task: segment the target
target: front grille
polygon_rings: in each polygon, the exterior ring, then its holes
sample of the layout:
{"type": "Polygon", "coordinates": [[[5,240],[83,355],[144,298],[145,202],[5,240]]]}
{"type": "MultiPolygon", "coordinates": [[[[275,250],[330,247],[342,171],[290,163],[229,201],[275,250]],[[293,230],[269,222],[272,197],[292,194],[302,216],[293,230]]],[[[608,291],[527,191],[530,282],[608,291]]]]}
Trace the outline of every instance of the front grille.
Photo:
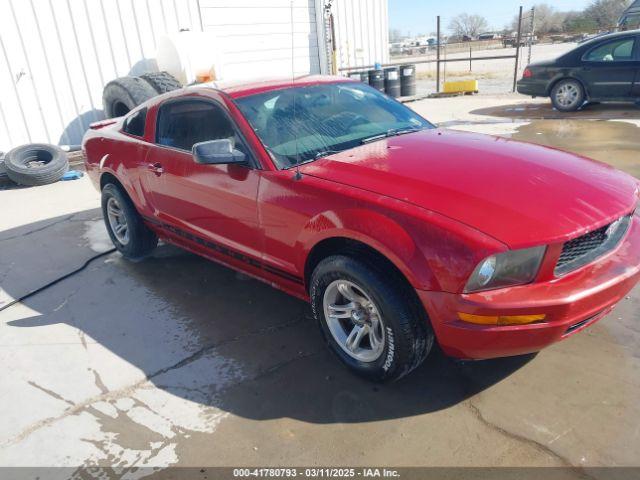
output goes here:
{"type": "Polygon", "coordinates": [[[569,241],[564,244],[562,251],[557,264],[558,267],[570,262],[602,245],[607,238],[606,232],[610,225],[609,224],[582,236],[569,241]]]}
{"type": "Polygon", "coordinates": [[[554,272],[556,276],[563,275],[593,261],[616,247],[628,229],[631,219],[631,214],[619,219],[612,223],[599,228],[581,236],[566,242],[563,246],[562,251],[555,268],[554,272]]]}

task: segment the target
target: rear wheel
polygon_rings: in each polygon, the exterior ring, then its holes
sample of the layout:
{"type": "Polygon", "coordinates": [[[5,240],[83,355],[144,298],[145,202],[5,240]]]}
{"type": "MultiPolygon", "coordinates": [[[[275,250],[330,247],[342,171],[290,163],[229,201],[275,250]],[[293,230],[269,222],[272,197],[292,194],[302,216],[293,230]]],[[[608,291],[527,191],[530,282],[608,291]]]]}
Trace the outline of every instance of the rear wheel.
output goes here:
{"type": "Polygon", "coordinates": [[[116,249],[121,252],[124,257],[131,259],[140,259],[151,253],[157,245],[158,238],[144,223],[142,218],[127,195],[116,185],[109,183],[102,189],[102,207],[105,224],[109,235],[116,249]]]}
{"type": "Polygon", "coordinates": [[[585,99],[585,95],[583,87],[577,80],[569,79],[559,81],[552,89],[551,94],[551,100],[554,107],[559,111],[568,112],[578,110],[583,104],[585,99]]]}
{"type": "Polygon", "coordinates": [[[396,380],[409,373],[423,362],[432,347],[434,336],[423,308],[417,303],[401,280],[381,271],[372,264],[348,256],[331,256],[320,262],[312,274],[310,292],[314,315],[330,348],[355,373],[375,381],[385,381],[396,380]]]}

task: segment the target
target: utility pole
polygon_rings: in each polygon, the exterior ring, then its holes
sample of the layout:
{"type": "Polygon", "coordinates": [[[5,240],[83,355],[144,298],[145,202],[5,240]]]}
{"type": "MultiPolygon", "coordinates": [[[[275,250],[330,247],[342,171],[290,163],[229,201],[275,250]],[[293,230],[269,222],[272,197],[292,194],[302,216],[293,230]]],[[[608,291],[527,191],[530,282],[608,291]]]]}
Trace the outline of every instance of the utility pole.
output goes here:
{"type": "Polygon", "coordinates": [[[437,50],[436,55],[436,65],[437,69],[436,76],[436,92],[439,93],[440,91],[440,58],[441,36],[441,20],[440,16],[437,16],[437,42],[436,46],[437,50]]]}
{"type": "Polygon", "coordinates": [[[521,37],[522,18],[523,12],[523,8],[521,5],[519,8],[518,26],[516,42],[516,47],[515,62],[513,84],[513,92],[516,92],[518,73],[519,60],[521,37]]]}
{"type": "Polygon", "coordinates": [[[532,51],[533,41],[535,33],[535,7],[532,7],[531,10],[530,27],[529,31],[528,54],[528,60],[527,64],[530,64],[531,62],[532,51]]]}

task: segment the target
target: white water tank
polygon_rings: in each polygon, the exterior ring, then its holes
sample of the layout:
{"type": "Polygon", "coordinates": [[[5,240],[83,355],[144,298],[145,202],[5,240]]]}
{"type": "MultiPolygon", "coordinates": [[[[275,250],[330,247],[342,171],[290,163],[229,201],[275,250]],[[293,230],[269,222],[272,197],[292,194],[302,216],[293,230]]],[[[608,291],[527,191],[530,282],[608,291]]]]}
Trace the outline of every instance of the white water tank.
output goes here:
{"type": "Polygon", "coordinates": [[[184,85],[222,79],[222,60],[218,43],[215,35],[211,32],[201,32],[183,31],[176,34],[160,37],[158,41],[156,59],[159,70],[168,72],[180,81],[184,85]]]}

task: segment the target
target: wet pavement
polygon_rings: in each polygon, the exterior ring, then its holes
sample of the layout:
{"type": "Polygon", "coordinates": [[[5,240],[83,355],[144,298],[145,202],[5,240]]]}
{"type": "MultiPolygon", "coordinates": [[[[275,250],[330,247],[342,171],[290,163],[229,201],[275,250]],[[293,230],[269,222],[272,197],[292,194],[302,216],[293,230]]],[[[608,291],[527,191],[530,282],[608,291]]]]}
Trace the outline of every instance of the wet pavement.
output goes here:
{"type": "Polygon", "coordinates": [[[600,120],[623,119],[640,119],[640,106],[632,104],[614,104],[610,103],[602,104],[588,104],[578,111],[574,112],[561,112],[554,109],[548,99],[539,99],[543,102],[517,103],[487,107],[471,110],[471,114],[512,119],[523,119],[527,120],[542,119],[548,120],[552,119],[567,120],[565,119],[600,120]]]}
{"type": "MultiPolygon", "coordinates": [[[[100,465],[138,467],[249,465],[532,466],[638,466],[640,462],[640,289],[636,288],[610,315],[592,327],[535,355],[479,362],[455,362],[435,350],[421,368],[396,384],[375,385],[350,375],[325,348],[307,305],[266,285],[165,244],[150,259],[135,263],[125,261],[118,253],[108,253],[88,263],[87,267],[0,313],[0,360],[3,365],[1,408],[4,428],[0,429],[0,466],[65,466],[100,465]]],[[[0,192],[0,201],[14,213],[9,219],[0,218],[0,306],[73,270],[111,248],[99,216],[98,197],[85,179],[53,186],[0,192]],[[28,198],[43,194],[57,207],[44,216],[28,198]]],[[[502,119],[475,115],[473,119],[450,127],[495,133],[570,150],[610,162],[640,177],[638,125],[624,121],[502,119]]]]}

